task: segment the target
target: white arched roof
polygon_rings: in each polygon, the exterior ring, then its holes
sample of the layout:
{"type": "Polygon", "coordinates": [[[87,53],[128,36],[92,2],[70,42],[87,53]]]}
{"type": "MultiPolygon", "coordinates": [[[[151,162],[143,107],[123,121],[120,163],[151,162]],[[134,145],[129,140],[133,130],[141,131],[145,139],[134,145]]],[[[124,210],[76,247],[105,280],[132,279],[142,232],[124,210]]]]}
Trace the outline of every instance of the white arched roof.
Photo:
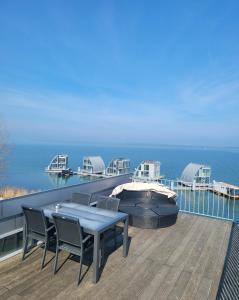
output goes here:
{"type": "Polygon", "coordinates": [[[104,171],[105,167],[105,165],[103,159],[99,156],[87,156],[89,157],[84,157],[84,160],[87,159],[90,161],[93,168],[93,172],[95,173],[99,173],[104,171]]]}
{"type": "Polygon", "coordinates": [[[193,163],[189,163],[185,168],[183,171],[180,179],[185,182],[193,182],[193,180],[194,180],[197,173],[200,169],[205,167],[205,165],[197,164],[193,163]]]}

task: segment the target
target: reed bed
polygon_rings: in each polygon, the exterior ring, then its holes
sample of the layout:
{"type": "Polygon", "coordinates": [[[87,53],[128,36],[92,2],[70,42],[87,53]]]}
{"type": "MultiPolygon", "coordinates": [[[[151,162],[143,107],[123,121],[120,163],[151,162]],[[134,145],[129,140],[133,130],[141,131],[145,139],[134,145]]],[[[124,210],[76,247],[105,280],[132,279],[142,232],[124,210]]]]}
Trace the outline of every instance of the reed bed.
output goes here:
{"type": "Polygon", "coordinates": [[[2,200],[16,197],[25,195],[35,193],[40,191],[38,190],[30,190],[30,191],[24,188],[14,187],[3,187],[5,188],[0,188],[0,200],[2,200]]]}

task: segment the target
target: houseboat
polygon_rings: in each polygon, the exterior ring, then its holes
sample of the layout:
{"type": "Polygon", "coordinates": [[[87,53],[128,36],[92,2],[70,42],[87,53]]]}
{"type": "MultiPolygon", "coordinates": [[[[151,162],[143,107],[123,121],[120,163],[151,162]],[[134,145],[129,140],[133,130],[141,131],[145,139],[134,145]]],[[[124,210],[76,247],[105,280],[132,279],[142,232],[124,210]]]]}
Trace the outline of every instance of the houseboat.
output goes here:
{"type": "Polygon", "coordinates": [[[113,176],[125,174],[129,173],[130,167],[130,160],[125,158],[115,158],[117,159],[112,159],[109,164],[106,170],[106,175],[111,176],[113,176]]]}
{"type": "Polygon", "coordinates": [[[186,186],[191,186],[192,188],[201,187],[206,187],[210,184],[211,172],[211,167],[207,165],[193,163],[189,163],[185,168],[182,173],[181,176],[178,180],[179,183],[186,186]]]}
{"type": "Polygon", "coordinates": [[[78,170],[78,174],[81,175],[104,175],[105,171],[105,164],[101,156],[88,156],[83,158],[83,166],[81,169],[79,166],[78,170]]]}
{"type": "Polygon", "coordinates": [[[63,176],[72,175],[73,173],[71,169],[69,168],[68,163],[68,155],[64,154],[58,154],[51,160],[50,164],[46,167],[45,171],[48,173],[54,173],[60,176],[62,175],[63,176]]]}
{"type": "Polygon", "coordinates": [[[143,182],[160,182],[160,180],[164,177],[160,175],[160,162],[155,160],[144,160],[146,161],[142,161],[138,167],[136,169],[132,178],[133,181],[136,182],[138,181],[143,182]]]}

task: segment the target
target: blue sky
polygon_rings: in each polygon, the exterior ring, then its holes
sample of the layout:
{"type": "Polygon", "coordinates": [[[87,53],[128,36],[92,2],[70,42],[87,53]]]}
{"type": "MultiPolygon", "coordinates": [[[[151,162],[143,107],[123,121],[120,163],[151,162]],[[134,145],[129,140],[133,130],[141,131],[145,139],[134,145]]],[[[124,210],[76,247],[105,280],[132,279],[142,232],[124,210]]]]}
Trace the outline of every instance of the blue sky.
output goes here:
{"type": "Polygon", "coordinates": [[[238,16],[239,1],[202,1],[141,1],[137,0],[125,1],[12,1],[2,0],[0,6],[0,116],[7,129],[10,141],[17,143],[55,143],[76,144],[80,143],[133,144],[163,144],[227,146],[239,146],[239,20],[238,16]]]}

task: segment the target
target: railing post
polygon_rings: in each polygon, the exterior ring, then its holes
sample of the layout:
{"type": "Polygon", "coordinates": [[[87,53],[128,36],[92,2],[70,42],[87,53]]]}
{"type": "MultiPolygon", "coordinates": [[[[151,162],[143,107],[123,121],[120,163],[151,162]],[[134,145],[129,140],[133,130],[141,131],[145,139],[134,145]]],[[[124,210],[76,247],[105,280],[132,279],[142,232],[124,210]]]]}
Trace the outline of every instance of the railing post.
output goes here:
{"type": "Polygon", "coordinates": [[[171,186],[171,190],[174,190],[174,181],[172,180],[170,184],[171,186]]]}
{"type": "Polygon", "coordinates": [[[235,193],[236,195],[235,190],[234,188],[234,194],[233,207],[233,221],[235,221],[235,204],[236,198],[235,195],[236,197],[235,193]]]}
{"type": "MultiPolygon", "coordinates": [[[[225,211],[225,196],[221,196],[223,197],[223,204],[222,213],[222,217],[224,217],[225,211]]],[[[230,200],[229,199],[229,201],[230,201],[230,200]]]]}
{"type": "Polygon", "coordinates": [[[192,184],[192,190],[195,190],[196,186],[195,181],[195,179],[192,184]]]}

